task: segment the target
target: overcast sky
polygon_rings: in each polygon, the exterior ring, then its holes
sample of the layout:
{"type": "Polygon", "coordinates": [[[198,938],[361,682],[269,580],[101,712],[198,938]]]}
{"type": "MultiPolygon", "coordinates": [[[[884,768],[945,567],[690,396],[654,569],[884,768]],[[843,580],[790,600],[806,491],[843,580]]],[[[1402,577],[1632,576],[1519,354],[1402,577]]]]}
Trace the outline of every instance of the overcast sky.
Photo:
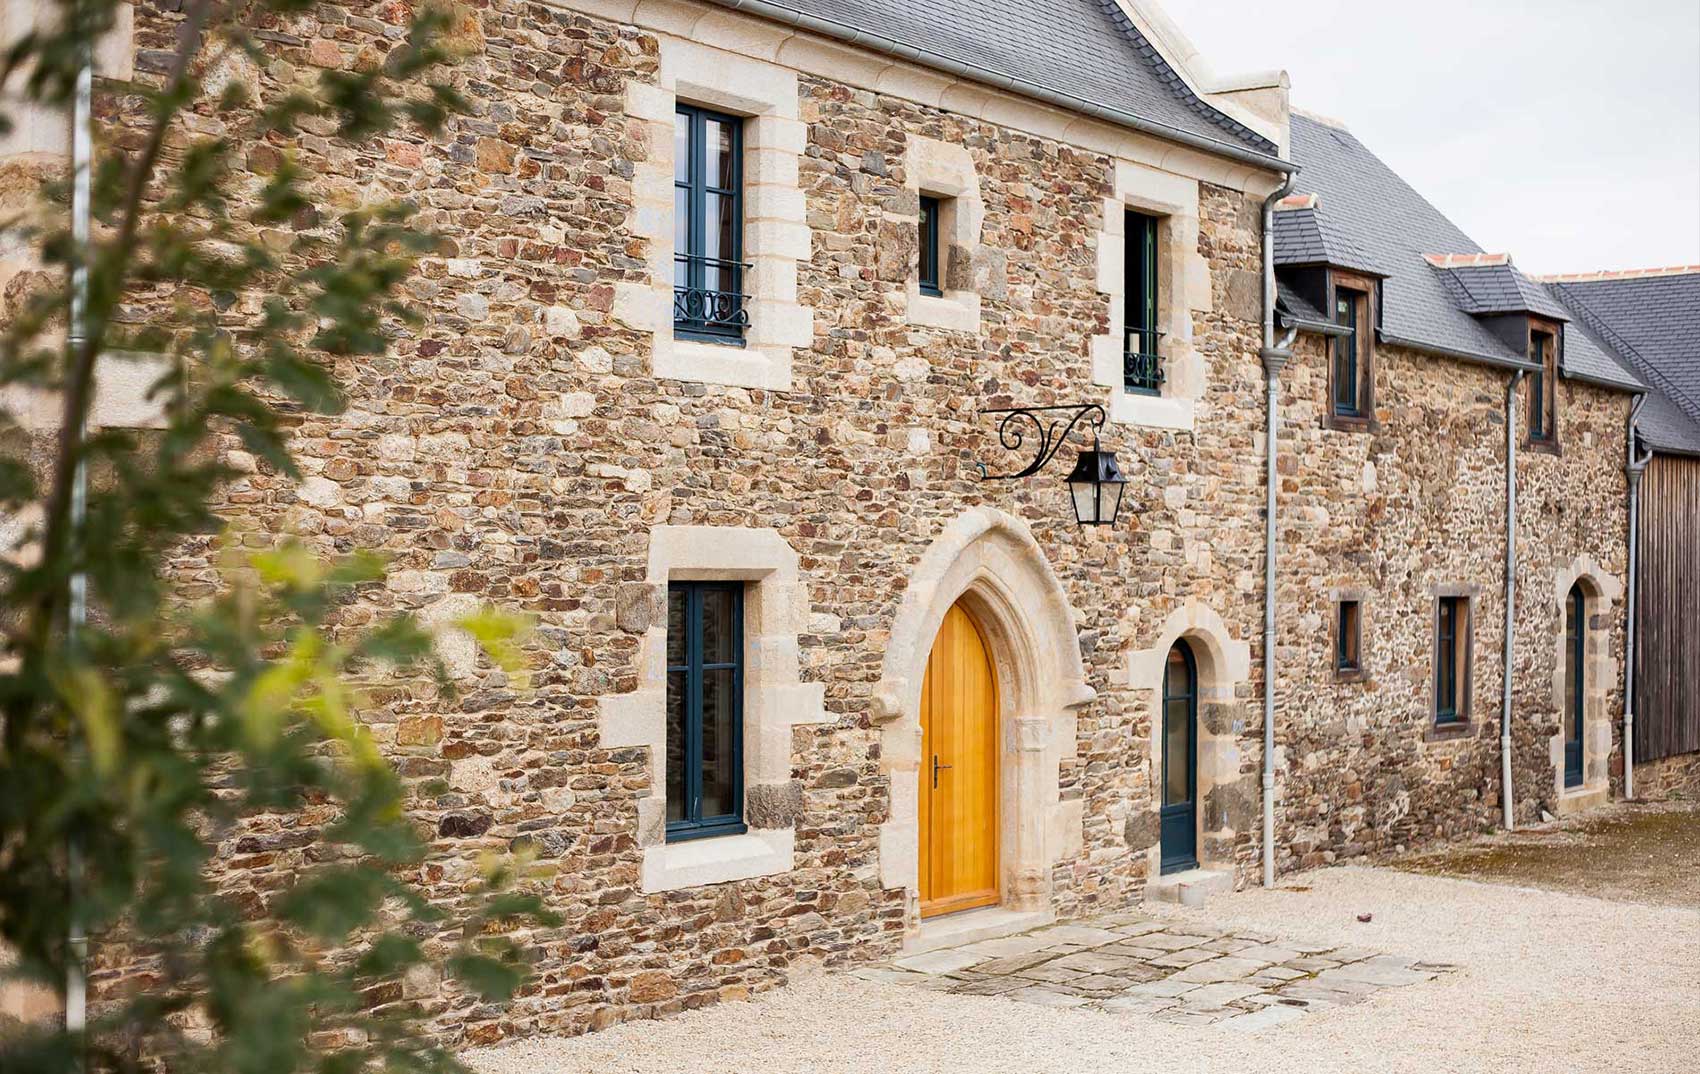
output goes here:
{"type": "Polygon", "coordinates": [[[1700,263],[1700,3],[1695,0],[1477,0],[1313,0],[1273,7],[1264,0],[1163,0],[1164,8],[1220,74],[1282,67],[1290,73],[1294,106],[1344,120],[1354,134],[1489,252],[1507,252],[1527,272],[1545,273],[1700,263]]]}

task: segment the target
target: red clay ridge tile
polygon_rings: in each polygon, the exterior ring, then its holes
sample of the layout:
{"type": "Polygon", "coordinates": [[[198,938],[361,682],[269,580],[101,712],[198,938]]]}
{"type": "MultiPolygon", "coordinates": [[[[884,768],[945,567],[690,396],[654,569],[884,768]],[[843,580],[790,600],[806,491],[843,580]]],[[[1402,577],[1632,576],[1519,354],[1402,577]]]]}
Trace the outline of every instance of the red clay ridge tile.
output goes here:
{"type": "Polygon", "coordinates": [[[1480,253],[1478,254],[1425,254],[1424,259],[1435,268],[1449,269],[1468,267],[1497,266],[1510,264],[1510,254],[1494,254],[1480,253]]]}
{"type": "Polygon", "coordinates": [[[1540,282],[1587,282],[1645,278],[1694,274],[1700,274],[1700,264],[1693,265],[1658,267],[1638,269],[1543,275],[1532,277],[1540,282]]]}
{"type": "Polygon", "coordinates": [[[1317,207],[1320,199],[1316,193],[1296,193],[1285,196],[1275,204],[1275,211],[1307,209],[1313,209],[1317,207]]]}

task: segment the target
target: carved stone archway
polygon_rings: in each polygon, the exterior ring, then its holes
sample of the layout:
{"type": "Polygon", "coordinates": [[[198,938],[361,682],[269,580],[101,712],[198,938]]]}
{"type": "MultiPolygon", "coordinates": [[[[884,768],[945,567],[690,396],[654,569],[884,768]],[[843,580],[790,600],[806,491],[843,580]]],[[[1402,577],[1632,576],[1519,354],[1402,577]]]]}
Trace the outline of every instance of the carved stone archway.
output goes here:
{"type": "Polygon", "coordinates": [[[1159,814],[1163,746],[1162,681],[1169,652],[1178,641],[1187,641],[1196,662],[1198,678],[1198,849],[1200,866],[1232,869],[1235,861],[1234,846],[1237,836],[1249,830],[1257,814],[1257,779],[1245,763],[1240,744],[1246,721],[1242,690],[1250,675],[1249,643],[1233,638],[1218,614],[1204,605],[1192,601],[1174,610],[1158,629],[1152,646],[1129,655],[1129,685],[1144,693],[1148,732],[1145,747],[1150,801],[1134,806],[1124,828],[1130,851],[1146,854],[1150,878],[1160,873],[1159,814]]]}
{"type": "Polygon", "coordinates": [[[1621,580],[1603,570],[1592,557],[1583,553],[1555,571],[1554,588],[1556,613],[1553,643],[1553,695],[1557,718],[1556,732],[1550,741],[1555,812],[1562,814],[1606,803],[1609,791],[1609,764],[1612,747],[1612,713],[1608,706],[1614,689],[1621,681],[1621,669],[1611,650],[1616,605],[1624,590],[1621,580]],[[1565,677],[1567,604],[1571,590],[1579,584],[1585,596],[1588,624],[1584,647],[1583,780],[1579,787],[1564,787],[1564,721],[1567,708],[1565,677]]]}
{"type": "Polygon", "coordinates": [[[1074,613],[1061,584],[1024,522],[993,507],[971,509],[945,527],[917,563],[895,616],[875,697],[875,720],[882,725],[881,764],[890,781],[891,817],[880,829],[880,873],[883,886],[907,890],[911,927],[918,921],[920,718],[921,688],[933,641],[947,611],[960,600],[984,635],[997,671],[1000,697],[1000,872],[1004,906],[1037,911],[1049,906],[1051,865],[1079,854],[1083,844],[1083,802],[1060,799],[1060,761],[1077,756],[1076,711],[1096,696],[1085,680],[1074,613]]]}

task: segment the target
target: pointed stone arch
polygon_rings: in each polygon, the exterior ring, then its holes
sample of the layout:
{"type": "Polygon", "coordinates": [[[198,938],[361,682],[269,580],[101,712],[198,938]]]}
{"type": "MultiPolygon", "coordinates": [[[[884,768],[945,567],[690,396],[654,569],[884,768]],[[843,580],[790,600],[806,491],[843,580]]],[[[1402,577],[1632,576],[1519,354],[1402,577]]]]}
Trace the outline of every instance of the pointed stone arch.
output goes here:
{"type": "Polygon", "coordinates": [[[1157,630],[1152,646],[1130,653],[1128,668],[1131,688],[1142,693],[1148,732],[1144,746],[1150,796],[1130,810],[1124,830],[1130,851],[1146,854],[1151,879],[1160,874],[1158,811],[1161,805],[1159,774],[1162,770],[1162,682],[1169,653],[1177,642],[1186,641],[1196,662],[1198,683],[1198,846],[1200,866],[1234,870],[1236,838],[1248,831],[1257,813],[1257,781],[1240,746],[1247,722],[1244,697],[1250,673],[1249,643],[1234,638],[1218,613],[1202,603],[1189,601],[1169,614],[1157,630]]]}
{"type": "Polygon", "coordinates": [[[991,653],[999,683],[1001,889],[1006,907],[1036,911],[1049,907],[1052,865],[1082,852],[1083,802],[1060,797],[1061,762],[1078,756],[1076,711],[1097,696],[1085,679],[1074,612],[1061,583],[1024,522],[997,509],[978,506],[948,524],[917,561],[894,619],[874,700],[875,721],[881,726],[881,765],[890,782],[890,817],[880,830],[880,873],[883,886],[908,890],[910,925],[918,921],[920,722],[921,689],[932,644],[947,611],[960,601],[982,632],[991,653]]]}
{"type": "Polygon", "coordinates": [[[1584,553],[1561,565],[1554,575],[1555,615],[1553,636],[1552,695],[1557,716],[1555,734],[1550,738],[1549,752],[1553,775],[1554,812],[1561,815],[1604,804],[1609,796],[1610,760],[1613,744],[1611,697],[1621,680],[1621,667],[1614,654],[1612,644],[1617,603],[1623,594],[1623,583],[1605,570],[1592,556],[1584,553]],[[1565,676],[1567,603],[1573,587],[1580,586],[1586,600],[1589,625],[1584,643],[1583,782],[1579,787],[1564,787],[1564,721],[1567,708],[1565,676]]]}

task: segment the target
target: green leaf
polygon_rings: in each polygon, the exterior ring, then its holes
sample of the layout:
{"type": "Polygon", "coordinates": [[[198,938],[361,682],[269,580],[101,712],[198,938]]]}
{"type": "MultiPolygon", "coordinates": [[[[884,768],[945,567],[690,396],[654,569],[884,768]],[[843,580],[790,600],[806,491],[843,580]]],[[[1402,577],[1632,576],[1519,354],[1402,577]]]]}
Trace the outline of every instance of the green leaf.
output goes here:
{"type": "Polygon", "coordinates": [[[510,998],[524,978],[518,968],[493,958],[479,954],[463,953],[450,958],[447,963],[450,973],[469,989],[487,1002],[504,1001],[510,998]]]}

